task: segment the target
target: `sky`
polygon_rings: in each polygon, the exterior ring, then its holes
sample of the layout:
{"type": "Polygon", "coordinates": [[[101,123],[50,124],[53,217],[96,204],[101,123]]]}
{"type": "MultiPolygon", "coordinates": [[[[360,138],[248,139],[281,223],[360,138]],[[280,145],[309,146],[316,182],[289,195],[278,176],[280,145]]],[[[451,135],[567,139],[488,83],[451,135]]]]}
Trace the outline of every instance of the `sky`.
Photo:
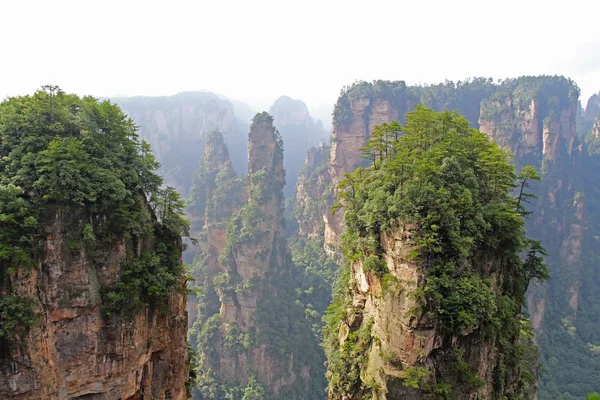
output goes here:
{"type": "Polygon", "coordinates": [[[170,95],[181,91],[198,90],[211,91],[247,102],[256,109],[267,109],[280,94],[300,99],[312,107],[334,103],[342,87],[358,80],[405,80],[408,84],[429,83],[483,76],[497,79],[522,75],[561,74],[573,79],[581,86],[583,101],[600,90],[600,1],[582,0],[424,1],[253,0],[142,1],[132,0],[75,1],[55,0],[1,0],[0,8],[0,97],[31,93],[44,84],[58,84],[64,91],[101,97],[120,95],[170,95]]]}

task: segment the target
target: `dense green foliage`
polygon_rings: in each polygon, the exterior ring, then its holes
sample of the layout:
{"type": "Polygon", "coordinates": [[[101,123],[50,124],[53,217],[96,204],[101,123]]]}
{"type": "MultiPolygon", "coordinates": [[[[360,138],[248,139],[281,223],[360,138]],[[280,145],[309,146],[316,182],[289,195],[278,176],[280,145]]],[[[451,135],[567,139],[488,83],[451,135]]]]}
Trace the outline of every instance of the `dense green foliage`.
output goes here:
{"type": "MultiPolygon", "coordinates": [[[[508,154],[479,131],[469,128],[469,122],[455,113],[445,112],[438,114],[420,105],[409,113],[399,135],[399,126],[376,128],[365,149],[365,155],[373,161],[372,166],[349,173],[339,186],[341,202],[344,206],[347,231],[342,238],[344,255],[352,262],[361,260],[366,270],[385,280],[387,273],[385,264],[377,261],[382,255],[381,234],[403,226],[415,231],[416,249],[412,257],[417,259],[426,278],[424,283],[415,293],[421,306],[416,312],[426,312],[446,338],[457,337],[473,331],[481,331],[489,341],[495,342],[500,352],[494,383],[497,396],[505,394],[505,385],[512,384],[511,371],[528,372],[524,364],[528,361],[518,345],[521,341],[520,311],[525,302],[525,292],[531,280],[548,278],[542,257],[545,252],[538,243],[525,238],[522,202],[528,192],[524,191],[515,198],[511,195],[517,183],[527,186],[527,180],[536,178],[530,168],[518,177],[508,159],[508,154]]],[[[338,368],[346,363],[336,361],[357,357],[352,346],[340,348],[334,344],[338,328],[346,316],[343,304],[347,296],[339,296],[329,309],[327,348],[331,386],[344,393],[363,393],[368,382],[357,382],[357,374],[338,368]]],[[[516,384],[520,393],[528,383],[524,380],[516,384]]]]}
{"type": "MultiPolygon", "coordinates": [[[[314,314],[319,312],[306,307],[298,299],[299,294],[295,289],[295,282],[317,277],[297,270],[291,259],[286,240],[282,235],[284,229],[283,208],[283,144],[280,136],[274,128],[270,114],[260,113],[253,119],[253,127],[261,123],[260,129],[271,126],[275,146],[272,163],[263,159],[251,159],[249,176],[242,180],[237,179],[229,168],[228,154],[215,163],[213,148],[223,148],[223,143],[209,135],[207,139],[207,149],[198,174],[190,203],[192,210],[204,205],[204,213],[195,210],[204,220],[204,232],[216,227],[226,235],[222,251],[218,251],[205,234],[200,235],[201,254],[197,256],[192,267],[193,286],[198,304],[198,315],[189,333],[191,342],[198,354],[198,374],[193,395],[197,399],[310,399],[323,397],[324,384],[323,355],[319,350],[317,336],[320,325],[314,314]],[[292,383],[282,386],[276,396],[255,372],[263,365],[254,365],[256,352],[263,349],[270,360],[278,366],[270,382],[289,379],[290,367],[294,377],[292,383]],[[257,299],[255,311],[249,326],[238,326],[220,315],[221,304],[226,302],[230,306],[251,301],[257,299]],[[225,372],[219,368],[234,363],[234,370],[225,372]],[[253,276],[243,276],[239,268],[246,268],[245,275],[252,268],[253,276]],[[305,366],[311,370],[311,376],[307,377],[303,372],[305,366]],[[311,330],[311,322],[315,327],[315,335],[311,330]],[[245,196],[239,193],[244,185],[245,196]]],[[[328,300],[325,294],[323,301],[314,306],[323,311],[328,300]]],[[[326,285],[319,281],[319,289],[326,292],[326,285]]],[[[313,257],[306,248],[308,260],[313,257]]]]}
{"type": "Polygon", "coordinates": [[[349,104],[356,99],[370,100],[365,116],[375,100],[388,100],[398,113],[396,117],[402,123],[406,115],[418,102],[435,111],[455,110],[469,121],[472,127],[479,127],[479,119],[501,122],[510,110],[510,103],[506,103],[506,99],[525,108],[530,106],[533,99],[538,100],[539,113],[553,117],[553,113],[566,104],[571,96],[578,97],[579,90],[571,79],[555,76],[522,76],[522,77],[495,82],[490,78],[473,78],[456,82],[448,81],[439,84],[407,86],[404,81],[375,81],[371,83],[359,81],[348,87],[344,87],[335,106],[333,116],[335,124],[350,124],[354,118],[349,104]]]}
{"type": "MultiPolygon", "coordinates": [[[[104,289],[107,312],[134,310],[139,306],[161,303],[176,286],[182,269],[178,254],[180,250],[180,235],[187,235],[187,222],[182,216],[182,204],[177,193],[171,189],[161,190],[162,179],[155,173],[158,166],[147,143],[139,141],[134,124],[113,104],[93,98],[66,94],[56,87],[48,86],[31,96],[10,98],[0,104],[0,255],[0,274],[3,290],[10,294],[12,290],[8,274],[20,268],[28,268],[35,265],[41,250],[47,227],[57,214],[72,219],[73,224],[65,234],[65,245],[69,251],[78,251],[85,246],[87,251],[94,252],[115,239],[125,238],[128,244],[128,259],[114,287],[104,289]],[[130,250],[137,244],[152,239],[153,249],[145,249],[140,258],[130,250]],[[156,222],[156,213],[162,222],[156,222]]],[[[33,311],[24,309],[35,304],[27,299],[17,299],[15,294],[2,296],[2,308],[20,310],[2,318],[0,330],[8,330],[7,326],[18,325],[24,328],[31,325],[33,311]]]]}
{"type": "Polygon", "coordinates": [[[39,315],[34,312],[35,302],[32,298],[24,297],[11,294],[0,296],[0,356],[5,357],[9,345],[22,340],[27,333],[39,320],[39,315]]]}
{"type": "Polygon", "coordinates": [[[404,121],[405,114],[411,110],[415,104],[422,103],[426,106],[437,111],[448,110],[457,110],[460,114],[465,116],[472,126],[478,127],[479,109],[481,101],[491,95],[497,88],[491,78],[474,78],[463,81],[454,82],[450,81],[435,85],[417,86],[407,86],[404,81],[375,81],[371,83],[359,81],[348,87],[344,87],[335,106],[333,116],[334,124],[351,124],[353,116],[350,106],[351,101],[359,99],[367,99],[371,102],[368,107],[372,107],[374,100],[389,100],[398,112],[396,117],[400,122],[404,121]]]}
{"type": "Polygon", "coordinates": [[[530,230],[546,243],[549,251],[549,266],[553,278],[546,287],[546,302],[543,331],[539,338],[544,368],[540,384],[540,399],[579,400],[589,393],[598,390],[598,377],[600,373],[600,359],[598,349],[600,344],[599,315],[600,311],[597,293],[597,284],[600,280],[600,223],[600,187],[597,176],[600,165],[600,155],[591,140],[589,144],[589,151],[574,155],[576,162],[570,161],[563,143],[563,153],[553,162],[545,162],[544,187],[538,189],[543,193],[549,191],[556,192],[554,204],[546,201],[544,205],[547,221],[563,220],[582,227],[581,248],[580,258],[573,261],[564,258],[563,247],[573,233],[570,228],[550,234],[540,226],[531,226],[530,230]],[[576,309],[572,308],[573,288],[578,288],[576,309]],[[557,190],[556,185],[563,180],[571,183],[568,187],[557,190]],[[582,220],[578,214],[579,206],[583,211],[582,220]]]}

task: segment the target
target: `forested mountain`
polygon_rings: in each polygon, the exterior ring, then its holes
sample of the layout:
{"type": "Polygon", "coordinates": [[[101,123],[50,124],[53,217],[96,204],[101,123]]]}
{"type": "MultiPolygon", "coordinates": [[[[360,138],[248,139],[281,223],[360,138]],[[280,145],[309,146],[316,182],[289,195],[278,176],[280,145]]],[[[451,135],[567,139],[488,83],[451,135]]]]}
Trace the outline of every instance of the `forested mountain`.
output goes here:
{"type": "MultiPolygon", "coordinates": [[[[594,350],[597,345],[598,303],[592,295],[599,268],[596,256],[595,206],[590,203],[599,184],[590,173],[595,170],[595,131],[590,116],[594,111],[594,97],[585,113],[578,106],[579,91],[575,83],[562,77],[541,76],[510,79],[498,83],[484,79],[476,79],[455,83],[449,82],[439,85],[411,87],[401,82],[378,81],[373,83],[359,82],[343,90],[334,111],[334,126],[329,161],[317,168],[321,185],[332,190],[319,198],[326,200],[323,214],[304,212],[316,220],[308,226],[315,226],[324,221],[325,249],[335,256],[341,255],[342,235],[345,230],[344,212],[330,213],[327,209],[334,204],[337,192],[334,188],[343,181],[346,174],[371,163],[360,156],[366,139],[377,126],[397,119],[403,125],[407,112],[420,102],[436,110],[456,109],[484,133],[515,155],[512,159],[518,173],[524,165],[532,165],[541,172],[542,183],[532,185],[532,191],[540,199],[530,206],[533,214],[525,220],[528,236],[541,241],[548,249],[547,262],[553,279],[544,285],[530,289],[528,293],[528,308],[540,347],[543,366],[539,398],[546,399],[560,398],[571,399],[581,398],[596,388],[600,371],[594,350]]],[[[300,204],[307,199],[300,194],[300,204]]]]}
{"type": "Polygon", "coordinates": [[[252,114],[248,106],[210,93],[188,92],[169,97],[137,97],[116,99],[124,111],[110,102],[67,94],[50,85],[32,95],[6,99],[0,106],[0,397],[12,399],[48,398],[107,399],[290,399],[581,399],[600,388],[600,301],[594,290],[600,280],[600,180],[600,100],[596,94],[582,108],[576,83],[561,76],[528,76],[498,81],[481,78],[414,87],[402,81],[357,82],[343,89],[334,108],[331,140],[301,101],[282,96],[267,113],[252,114]],[[182,264],[185,236],[188,244],[189,271],[182,264]],[[186,325],[192,354],[189,373],[186,325]]]}
{"type": "MultiPolygon", "coordinates": [[[[113,99],[134,121],[139,127],[139,135],[150,144],[161,167],[160,172],[166,183],[186,196],[193,182],[193,175],[198,167],[199,156],[203,151],[205,137],[207,133],[216,129],[222,133],[230,151],[233,167],[238,174],[247,170],[247,132],[254,114],[248,105],[240,101],[224,99],[212,93],[198,92],[184,92],[173,96],[153,97],[125,97],[113,99]]],[[[296,177],[309,147],[328,140],[328,134],[311,117],[305,104],[301,101],[282,96],[272,106],[269,112],[275,119],[275,123],[284,139],[285,154],[284,166],[288,172],[288,181],[283,189],[287,198],[293,195],[296,177]]]]}
{"type": "Polygon", "coordinates": [[[161,189],[162,179],[155,173],[158,167],[147,143],[140,141],[133,124],[119,108],[109,102],[64,93],[58,88],[49,86],[31,96],[10,98],[0,104],[0,398],[5,399],[68,399],[165,398],[182,400],[187,398],[188,354],[186,343],[185,282],[184,266],[181,261],[182,236],[187,234],[187,222],[181,215],[184,204],[173,189],[161,189]]]}
{"type": "Polygon", "coordinates": [[[198,355],[198,379],[193,393],[195,399],[252,398],[302,399],[322,397],[324,376],[323,361],[317,340],[305,315],[306,309],[296,298],[293,275],[295,270],[284,233],[283,194],[285,175],[283,164],[283,143],[280,135],[273,125],[273,117],[264,112],[254,117],[248,136],[248,175],[238,178],[232,169],[228,149],[219,131],[208,133],[205,154],[192,191],[191,204],[192,212],[198,215],[200,235],[200,254],[193,260],[192,273],[195,280],[197,311],[193,313],[194,322],[190,332],[190,340],[198,355]]]}
{"type": "Polygon", "coordinates": [[[538,242],[528,239],[524,233],[525,200],[532,196],[524,189],[514,198],[511,192],[516,185],[527,189],[529,179],[537,179],[537,173],[530,166],[517,176],[504,151],[460,116],[449,112],[436,113],[422,106],[407,114],[404,127],[395,122],[377,125],[363,151],[373,164],[347,175],[340,184],[340,204],[345,208],[345,232],[341,235],[342,251],[349,263],[339,281],[334,301],[326,313],[325,348],[328,357],[329,397],[333,399],[440,398],[521,398],[533,392],[537,367],[537,354],[527,319],[521,316],[526,291],[531,281],[546,279],[547,271],[543,261],[544,250],[538,242]]]}

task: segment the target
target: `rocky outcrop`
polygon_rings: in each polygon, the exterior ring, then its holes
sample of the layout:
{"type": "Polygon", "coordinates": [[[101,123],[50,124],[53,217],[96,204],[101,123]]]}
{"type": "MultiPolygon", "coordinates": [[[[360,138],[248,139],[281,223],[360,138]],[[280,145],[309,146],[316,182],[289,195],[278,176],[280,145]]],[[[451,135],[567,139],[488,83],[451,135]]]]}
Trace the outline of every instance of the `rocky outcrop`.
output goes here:
{"type": "MultiPolygon", "coordinates": [[[[588,196],[596,197],[598,192],[594,174],[598,163],[586,153],[597,154],[600,125],[593,122],[600,108],[597,95],[592,96],[584,113],[578,109],[578,87],[571,80],[561,77],[540,76],[509,79],[499,83],[476,81],[484,90],[466,86],[442,84],[425,87],[406,87],[397,82],[358,83],[344,90],[336,106],[328,172],[334,188],[349,172],[366,162],[359,155],[375,119],[379,123],[397,119],[402,123],[407,110],[419,100],[438,111],[445,109],[458,109],[460,114],[470,116],[473,125],[511,152],[518,172],[524,165],[532,165],[542,172],[542,184],[532,183],[532,189],[538,197],[532,217],[526,221],[527,233],[542,242],[549,252],[547,259],[553,279],[545,285],[532,287],[528,293],[528,309],[543,357],[547,361],[552,357],[561,360],[559,364],[545,365],[552,372],[542,378],[540,398],[554,398],[560,393],[569,393],[573,396],[584,396],[584,390],[573,391],[569,381],[587,382],[581,372],[568,374],[559,365],[577,365],[576,359],[584,357],[589,365],[596,365],[585,345],[573,346],[572,356],[563,357],[559,348],[548,343],[570,343],[569,340],[590,341],[588,348],[595,348],[600,338],[590,335],[590,324],[593,319],[593,276],[597,276],[594,249],[597,244],[593,232],[597,232],[588,196]],[[583,119],[584,131],[579,125],[583,119]],[[556,380],[559,375],[567,378],[556,380]],[[589,142],[583,143],[584,136],[589,142]]],[[[329,209],[336,196],[334,192],[329,205],[324,211],[326,250],[339,256],[340,235],[344,232],[343,211],[332,214],[329,209]]],[[[354,300],[369,315],[375,316],[374,326],[386,324],[379,310],[387,310],[387,314],[394,314],[398,308],[385,303],[385,291],[382,297],[367,295],[365,300],[354,300]]],[[[368,286],[368,293],[378,293],[378,284],[362,272],[358,264],[352,266],[354,280],[363,293],[368,286]]],[[[406,347],[410,353],[411,343],[385,338],[402,352],[397,356],[410,363],[410,357],[402,353],[406,347]]],[[[423,342],[422,346],[427,354],[430,345],[423,342]]],[[[384,387],[387,378],[377,381],[384,387]]],[[[475,345],[474,351],[486,352],[475,345]]],[[[388,366],[372,363],[387,370],[388,366]]]]}
{"type": "MultiPolygon", "coordinates": [[[[190,200],[188,204],[188,213],[191,224],[191,237],[202,237],[197,246],[192,246],[188,249],[188,253],[199,254],[203,256],[210,276],[206,283],[208,292],[214,292],[212,278],[217,275],[226,271],[218,259],[225,246],[227,223],[231,217],[243,204],[243,181],[237,177],[232,165],[228,147],[224,140],[222,133],[216,130],[209,132],[206,136],[204,148],[204,155],[190,191],[190,200]]],[[[198,302],[196,296],[190,295],[188,300],[189,328],[198,320],[198,302]]],[[[208,309],[218,310],[220,304],[215,296],[210,296],[206,298],[208,309]]],[[[195,279],[204,279],[199,276],[194,276],[195,279]]]]}
{"type": "Polygon", "coordinates": [[[594,140],[600,140],[600,120],[596,120],[592,127],[591,135],[594,140]]]}
{"type": "MultiPolygon", "coordinates": [[[[339,332],[339,346],[357,346],[357,343],[345,343],[358,335],[370,336],[371,345],[365,349],[360,359],[363,365],[360,380],[371,388],[368,396],[378,400],[393,399],[437,399],[434,388],[452,398],[471,399],[494,398],[494,382],[498,372],[499,351],[497,343],[486,338],[482,329],[475,329],[450,340],[442,334],[439,326],[424,312],[414,311],[422,309],[415,291],[424,284],[425,270],[410,254],[416,250],[416,243],[413,237],[416,226],[404,225],[382,236],[383,258],[390,272],[383,279],[371,271],[367,271],[362,260],[352,262],[350,268],[351,312],[339,332]],[[472,374],[469,379],[480,382],[476,387],[471,387],[465,380],[465,374],[472,374]],[[467,365],[470,373],[461,370],[460,363],[467,365]],[[467,349],[457,356],[459,348],[467,349]],[[407,383],[412,379],[414,383],[407,383]]],[[[350,397],[330,390],[329,398],[347,400],[366,397],[350,397]]],[[[504,278],[497,272],[490,280],[499,283],[504,278]]],[[[518,385],[513,376],[506,381],[518,385]]],[[[505,387],[506,392],[512,392],[513,388],[505,387]]]]}
{"type": "MultiPolygon", "coordinates": [[[[198,307],[197,319],[191,331],[192,342],[200,355],[201,382],[217,382],[220,398],[250,385],[253,378],[272,396],[279,399],[305,399],[308,393],[318,392],[319,388],[310,386],[312,362],[319,357],[316,344],[304,316],[304,308],[295,301],[291,277],[292,267],[284,234],[283,203],[283,189],[285,178],[283,163],[283,142],[273,123],[273,119],[267,112],[255,115],[248,138],[248,173],[243,188],[238,180],[239,194],[236,208],[215,209],[211,216],[210,202],[217,208],[227,196],[219,196],[219,178],[216,179],[216,189],[208,191],[205,225],[200,246],[202,253],[192,269],[206,272],[197,276],[197,283],[203,293],[213,292],[217,307],[210,306],[213,300],[203,297],[198,307]]],[[[203,165],[210,165],[212,152],[207,153],[203,165]]],[[[200,399],[204,398],[201,390],[195,390],[194,397],[200,399]]]]}
{"type": "Polygon", "coordinates": [[[526,88],[518,87],[509,92],[500,92],[488,100],[482,102],[479,122],[480,130],[502,146],[510,150],[518,160],[531,156],[538,159],[554,160],[557,156],[560,142],[570,154],[576,135],[576,121],[578,105],[578,97],[569,93],[560,93],[561,98],[541,96],[535,92],[528,92],[526,88]]]}
{"type": "Polygon", "coordinates": [[[541,144],[544,140],[544,134],[540,129],[541,124],[540,115],[540,108],[539,101],[534,99],[529,103],[518,103],[514,104],[511,96],[507,94],[505,98],[497,98],[484,102],[480,116],[479,122],[481,131],[485,133],[492,139],[502,146],[513,151],[517,157],[521,157],[525,155],[534,153],[541,148],[541,144]]]}
{"type": "MultiPolygon", "coordinates": [[[[535,225],[529,224],[528,229],[547,244],[558,241],[561,251],[554,255],[573,271],[571,275],[579,275],[581,253],[583,202],[581,198],[573,203],[575,194],[573,175],[562,173],[558,173],[558,169],[575,169],[582,152],[577,135],[576,125],[578,105],[578,92],[567,82],[557,78],[546,81],[542,89],[532,87],[531,82],[524,81],[506,91],[499,92],[490,99],[482,102],[480,117],[480,130],[512,153],[517,166],[532,164],[539,168],[542,163],[546,165],[545,184],[539,188],[538,196],[541,200],[537,205],[535,225]],[[573,209],[567,204],[557,204],[570,198],[573,209]],[[567,217],[573,210],[576,218],[567,217]],[[540,225],[548,228],[539,230],[540,225]]],[[[543,287],[531,292],[528,301],[534,327],[538,333],[542,333],[548,295],[543,287]]],[[[575,279],[565,295],[569,297],[569,304],[576,310],[579,282],[575,279]]]]}
{"type": "Polygon", "coordinates": [[[587,120],[592,120],[597,116],[600,114],[600,95],[598,94],[593,94],[588,100],[585,110],[584,114],[584,118],[587,120]]]}
{"type": "MultiPolygon", "coordinates": [[[[230,101],[220,99],[216,94],[197,92],[185,92],[169,97],[139,97],[119,98],[113,99],[132,119],[139,128],[140,137],[150,144],[157,159],[161,164],[161,174],[164,178],[166,185],[174,187],[181,193],[186,195],[190,188],[197,165],[198,155],[202,153],[205,135],[209,132],[216,129],[223,133],[228,144],[235,155],[245,154],[245,131],[248,125],[247,121],[238,121],[234,113],[234,107],[230,101]]],[[[244,158],[235,157],[236,167],[240,172],[246,169],[244,158]]]]}
{"type": "MultiPolygon", "coordinates": [[[[119,275],[127,253],[134,251],[130,242],[122,238],[90,246],[82,244],[73,232],[80,232],[86,221],[76,209],[57,209],[53,215],[49,215],[45,225],[46,236],[43,242],[43,251],[36,268],[16,272],[10,278],[14,294],[36,298],[36,307],[41,316],[39,324],[31,331],[22,345],[13,348],[9,357],[2,360],[0,367],[0,398],[20,400],[84,399],[88,400],[139,399],[187,399],[188,359],[186,336],[187,328],[187,315],[185,311],[185,282],[182,276],[177,291],[172,293],[161,309],[146,308],[129,318],[105,316],[103,310],[103,290],[113,285],[119,275]]],[[[141,249],[150,246],[150,242],[140,242],[141,249]]]]}
{"type": "MultiPolygon", "coordinates": [[[[401,108],[389,99],[384,99],[375,97],[361,96],[346,100],[348,103],[346,111],[350,117],[345,120],[334,121],[329,160],[329,171],[334,189],[340,183],[346,173],[352,172],[359,166],[365,164],[361,150],[375,125],[399,119],[401,108]]],[[[335,213],[325,212],[323,216],[325,224],[325,242],[326,250],[331,254],[337,254],[340,244],[340,237],[343,231],[343,212],[335,213]]],[[[334,204],[330,201],[329,208],[334,204]]]]}
{"type": "Polygon", "coordinates": [[[314,131],[315,123],[309,113],[307,106],[301,100],[293,99],[287,96],[280,96],[274,103],[269,110],[269,114],[272,115],[278,126],[281,127],[288,125],[297,125],[304,126],[314,131]]]}
{"type": "MultiPolygon", "coordinates": [[[[268,271],[270,262],[281,267],[284,263],[284,254],[280,252],[279,242],[283,237],[283,200],[281,192],[285,178],[283,163],[282,143],[273,125],[272,117],[265,113],[255,118],[249,134],[248,145],[248,201],[243,210],[252,214],[253,219],[240,222],[251,224],[248,228],[254,230],[246,243],[239,241],[239,237],[233,238],[229,235],[228,240],[236,246],[230,245],[231,256],[236,260],[229,259],[230,272],[240,277],[242,285],[265,275],[268,271]]],[[[256,290],[251,290],[247,293],[237,293],[221,291],[221,321],[226,324],[237,323],[244,331],[254,324],[251,319],[255,312],[259,295],[256,290]]]]}

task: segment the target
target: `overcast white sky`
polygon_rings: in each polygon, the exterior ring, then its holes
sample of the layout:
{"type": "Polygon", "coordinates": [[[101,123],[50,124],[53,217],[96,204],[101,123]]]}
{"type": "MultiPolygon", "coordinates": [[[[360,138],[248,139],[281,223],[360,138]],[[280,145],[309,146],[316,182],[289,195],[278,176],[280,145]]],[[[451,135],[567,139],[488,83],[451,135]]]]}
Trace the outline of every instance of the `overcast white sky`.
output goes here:
{"type": "Polygon", "coordinates": [[[472,76],[490,76],[496,79],[527,74],[564,74],[574,79],[582,89],[584,99],[600,89],[600,0],[501,0],[410,1],[266,0],[154,1],[122,0],[85,1],[45,0],[0,0],[0,97],[30,93],[45,83],[58,84],[64,91],[99,96],[126,95],[167,95],[186,90],[208,90],[266,107],[282,94],[301,99],[313,106],[325,103],[334,103],[341,88],[357,79],[368,80],[378,79],[405,80],[409,83],[435,83],[446,79],[457,80],[472,76]]]}

